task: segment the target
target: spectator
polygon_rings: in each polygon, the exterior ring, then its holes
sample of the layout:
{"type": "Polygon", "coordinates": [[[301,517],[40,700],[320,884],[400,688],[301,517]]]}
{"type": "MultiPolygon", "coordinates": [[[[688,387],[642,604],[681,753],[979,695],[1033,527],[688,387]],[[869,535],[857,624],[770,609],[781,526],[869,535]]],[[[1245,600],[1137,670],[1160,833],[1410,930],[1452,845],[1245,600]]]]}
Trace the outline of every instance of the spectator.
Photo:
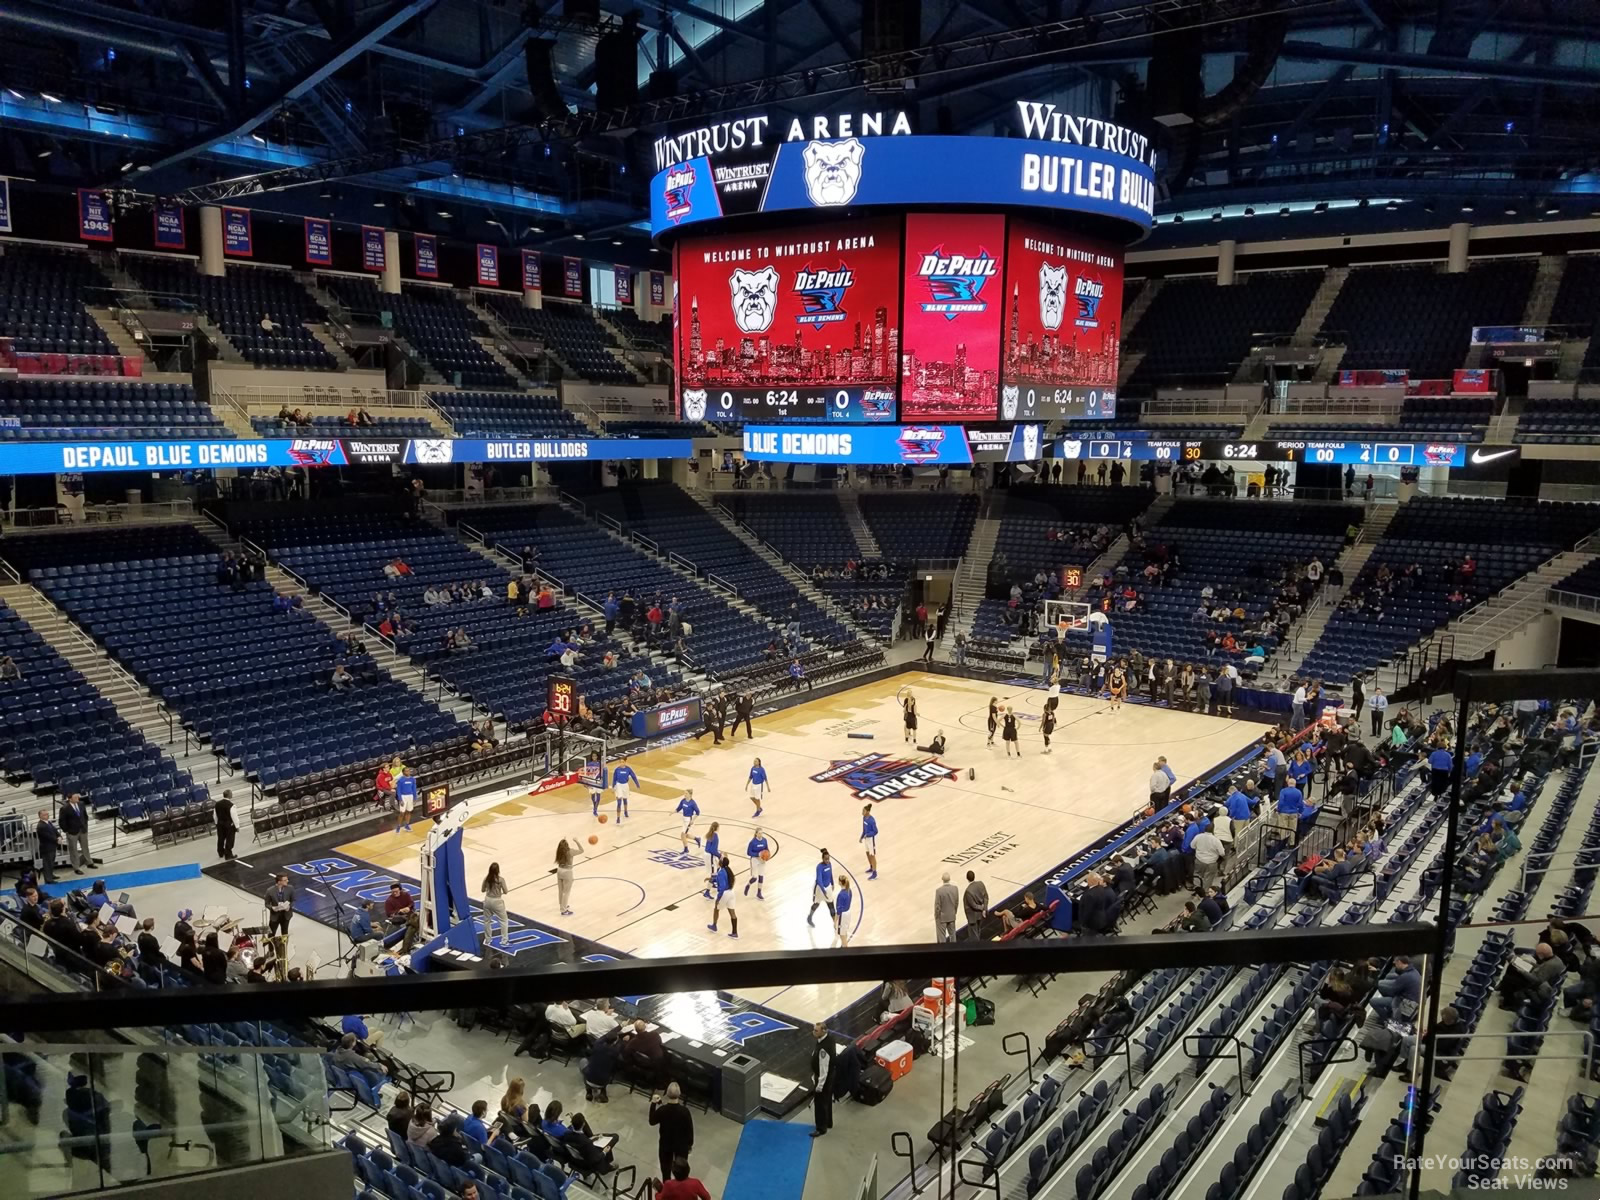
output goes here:
{"type": "Polygon", "coordinates": [[[472,1164],[473,1150],[462,1133],[463,1119],[459,1113],[451,1113],[440,1122],[435,1136],[426,1144],[429,1151],[437,1158],[453,1167],[464,1170],[472,1164]]]}
{"type": "Polygon", "coordinates": [[[976,879],[975,872],[969,870],[966,874],[967,885],[962,898],[963,910],[967,920],[969,938],[977,938],[982,936],[983,925],[988,913],[989,903],[989,896],[985,883],[976,879]]]}
{"type": "Polygon", "coordinates": [[[481,1099],[473,1102],[469,1116],[462,1121],[461,1133],[479,1145],[487,1144],[492,1138],[485,1118],[488,1107],[487,1101],[481,1099]]]}
{"type": "Polygon", "coordinates": [[[1397,1017],[1409,1020],[1415,1011],[1421,993],[1421,977],[1408,956],[1400,955],[1393,960],[1394,970],[1378,982],[1376,995],[1370,1000],[1370,1006],[1375,1014],[1385,1021],[1397,1017]]]}
{"type": "Polygon", "coordinates": [[[412,1101],[408,1090],[399,1090],[396,1095],[392,1106],[384,1117],[388,1127],[402,1138],[406,1137],[411,1118],[412,1101]]]}
{"type": "Polygon", "coordinates": [[[659,1081],[664,1078],[666,1069],[666,1057],[664,1045],[658,1031],[652,1028],[642,1019],[636,1019],[633,1024],[632,1031],[626,1038],[624,1047],[629,1064],[648,1080],[659,1081]]]}
{"type": "Polygon", "coordinates": [[[139,924],[136,942],[141,965],[159,967],[166,965],[167,961],[159,939],[154,932],[156,922],[154,918],[146,918],[139,924]]]}
{"type": "Polygon", "coordinates": [[[1220,864],[1226,853],[1226,846],[1213,829],[1205,829],[1198,833],[1191,842],[1191,850],[1194,856],[1196,875],[1202,886],[1208,886],[1214,884],[1220,876],[1220,864]]]}
{"type": "Polygon", "coordinates": [[[658,1152],[663,1179],[667,1176],[675,1159],[687,1159],[693,1148],[694,1130],[692,1114],[683,1102],[679,1085],[675,1082],[668,1085],[664,1092],[658,1092],[651,1097],[648,1122],[659,1129],[658,1152]]]}
{"type": "Polygon", "coordinates": [[[691,1176],[688,1161],[682,1157],[673,1161],[671,1176],[660,1181],[656,1193],[656,1200],[712,1200],[702,1181],[691,1176]]]}
{"type": "Polygon", "coordinates": [[[406,1132],[406,1139],[409,1144],[427,1148],[438,1135],[438,1129],[435,1124],[430,1106],[425,1103],[413,1106],[406,1132]]]}
{"type": "Polygon", "coordinates": [[[343,662],[337,662],[334,667],[331,674],[330,683],[332,690],[336,692],[343,692],[353,687],[355,683],[353,676],[343,662]]]}
{"type": "Polygon", "coordinates": [[[1076,924],[1083,932],[1091,934],[1106,934],[1114,931],[1120,913],[1121,899],[1098,873],[1091,872],[1085,879],[1086,887],[1077,902],[1076,924]]]}
{"type": "Polygon", "coordinates": [[[596,1039],[590,1050],[589,1057],[580,1064],[580,1071],[586,1088],[586,1099],[592,1102],[609,1103],[607,1088],[614,1074],[621,1051],[620,1038],[614,1030],[596,1039]]]}
{"type": "Polygon", "coordinates": [[[563,1145],[574,1157],[585,1173],[600,1173],[613,1169],[610,1146],[616,1139],[610,1135],[597,1136],[581,1113],[572,1115],[569,1122],[563,1122],[564,1107],[558,1099],[546,1106],[542,1128],[547,1136],[563,1145]]]}
{"type": "Polygon", "coordinates": [[[1549,998],[1565,971],[1565,965],[1548,942],[1539,942],[1531,957],[1525,954],[1517,955],[1507,966],[1500,985],[1500,1004],[1503,1009],[1514,1010],[1529,1000],[1541,1002],[1549,998]]]}
{"type": "Polygon", "coordinates": [[[201,972],[207,983],[220,986],[227,982],[227,954],[221,950],[217,933],[213,932],[206,935],[200,951],[201,972]]]}
{"type": "Polygon", "coordinates": [[[58,945],[76,950],[81,945],[81,936],[79,924],[66,912],[66,902],[58,898],[50,901],[49,915],[42,924],[41,929],[43,935],[58,945]]]}
{"type": "Polygon", "coordinates": [[[1212,923],[1204,912],[1192,900],[1186,902],[1184,906],[1184,914],[1179,927],[1184,931],[1202,933],[1211,931],[1212,923]]]}
{"type": "Polygon", "coordinates": [[[58,816],[59,829],[66,837],[70,861],[75,874],[84,875],[86,867],[102,866],[101,861],[92,857],[89,845],[89,816],[80,794],[72,793],[61,807],[58,816]]]}
{"type": "Polygon", "coordinates": [[[48,808],[39,811],[35,831],[39,849],[40,869],[43,881],[47,883],[57,882],[54,871],[58,855],[58,846],[60,839],[60,828],[51,820],[48,808]]]}
{"type": "Polygon", "coordinates": [[[23,677],[20,667],[11,655],[7,654],[0,658],[0,682],[9,681],[20,681],[23,677]]]}

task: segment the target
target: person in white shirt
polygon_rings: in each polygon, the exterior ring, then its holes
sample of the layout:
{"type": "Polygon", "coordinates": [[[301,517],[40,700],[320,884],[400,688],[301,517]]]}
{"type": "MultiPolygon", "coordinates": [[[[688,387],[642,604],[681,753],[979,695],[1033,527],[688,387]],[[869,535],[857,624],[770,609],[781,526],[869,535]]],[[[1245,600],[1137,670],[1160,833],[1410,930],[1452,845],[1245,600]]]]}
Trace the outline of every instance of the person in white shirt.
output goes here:
{"type": "Polygon", "coordinates": [[[1194,855],[1196,876],[1203,887],[1217,881],[1219,876],[1218,865],[1226,853],[1226,847],[1219,837],[1211,830],[1205,830],[1195,836],[1191,844],[1191,850],[1194,855]]]}
{"type": "Polygon", "coordinates": [[[1152,768],[1152,772],[1149,778],[1149,800],[1151,807],[1159,809],[1169,800],[1172,782],[1159,763],[1155,763],[1152,768]]]}
{"type": "Polygon", "coordinates": [[[1300,682],[1294,691],[1292,700],[1293,708],[1293,718],[1291,728],[1298,731],[1303,728],[1307,722],[1306,706],[1307,698],[1307,689],[1304,682],[1300,682]]]}
{"type": "Polygon", "coordinates": [[[431,586],[423,593],[423,601],[424,605],[430,607],[437,606],[440,602],[439,592],[431,586]]]}
{"type": "Polygon", "coordinates": [[[588,1032],[595,1037],[602,1037],[619,1027],[619,1022],[613,1011],[609,1000],[603,998],[597,1006],[584,1014],[583,1022],[588,1032]]]}
{"type": "Polygon", "coordinates": [[[587,1028],[584,1022],[579,1020],[576,1015],[569,1006],[563,1003],[556,1002],[549,1005],[545,1011],[545,1017],[552,1026],[561,1026],[569,1030],[570,1034],[575,1037],[586,1032],[587,1028]]]}
{"type": "Polygon", "coordinates": [[[1306,568],[1306,576],[1313,584],[1320,583],[1324,572],[1324,568],[1319,559],[1313,558],[1306,568]]]}

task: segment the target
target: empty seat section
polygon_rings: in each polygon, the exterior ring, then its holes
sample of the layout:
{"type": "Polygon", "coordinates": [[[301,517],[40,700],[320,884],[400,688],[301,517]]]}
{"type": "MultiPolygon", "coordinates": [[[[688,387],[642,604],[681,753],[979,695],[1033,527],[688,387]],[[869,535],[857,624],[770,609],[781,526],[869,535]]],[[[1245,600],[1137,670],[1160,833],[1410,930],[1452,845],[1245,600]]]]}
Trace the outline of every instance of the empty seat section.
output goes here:
{"type": "Polygon", "coordinates": [[[1406,368],[1413,379],[1449,379],[1453,371],[1466,365],[1473,325],[1517,325],[1520,321],[1534,281],[1537,263],[1531,258],[1477,261],[1465,273],[1447,274],[1441,264],[1357,266],[1349,273],[1319,331],[1331,343],[1346,345],[1340,369],[1406,368]]]}
{"type": "Polygon", "coordinates": [[[925,559],[957,559],[965,554],[978,513],[979,499],[975,494],[948,492],[886,493],[867,492],[859,495],[860,513],[887,560],[908,564],[925,559]]]}
{"type": "Polygon", "coordinates": [[[552,393],[520,392],[437,392],[430,393],[430,399],[447,414],[458,436],[479,437],[589,438],[595,435],[574,415],[563,408],[558,397],[552,393]]]}
{"type": "Polygon", "coordinates": [[[580,377],[597,382],[623,384],[637,383],[637,378],[612,351],[620,348],[615,337],[581,304],[552,302],[539,309],[524,308],[517,297],[506,295],[487,295],[484,302],[512,335],[540,340],[550,346],[580,377]]]}
{"type": "Polygon", "coordinates": [[[367,656],[349,656],[335,634],[303,609],[277,610],[271,585],[261,580],[235,587],[218,581],[219,550],[189,526],[29,538],[24,561],[33,582],[200,736],[225,752],[230,760],[266,788],[317,771],[451,741],[468,734],[467,728],[388,676],[367,656]],[[334,663],[342,659],[355,679],[355,687],[337,693],[328,685],[334,663]]]}
{"type": "Polygon", "coordinates": [[[84,306],[96,302],[95,290],[109,295],[110,284],[86,253],[53,247],[38,247],[11,242],[0,249],[0,340],[10,339],[16,351],[45,354],[115,355],[118,351],[84,306]]]}
{"type": "Polygon", "coordinates": [[[1579,370],[1579,381],[1586,383],[1600,382],[1600,340],[1592,336],[1596,319],[1600,314],[1600,254],[1568,255],[1551,310],[1549,324],[1561,328],[1564,339],[1589,339],[1579,370]]]}
{"type": "Polygon", "coordinates": [[[490,333],[485,325],[450,288],[406,283],[399,295],[381,293],[373,279],[324,275],[318,281],[350,309],[359,314],[391,313],[393,326],[419,355],[448,382],[467,388],[514,389],[518,382],[476,338],[490,333]]]}
{"type": "Polygon", "coordinates": [[[0,380],[0,419],[0,440],[58,440],[67,435],[74,439],[233,438],[233,434],[186,384],[125,382],[106,379],[70,379],[17,377],[0,380]]]}

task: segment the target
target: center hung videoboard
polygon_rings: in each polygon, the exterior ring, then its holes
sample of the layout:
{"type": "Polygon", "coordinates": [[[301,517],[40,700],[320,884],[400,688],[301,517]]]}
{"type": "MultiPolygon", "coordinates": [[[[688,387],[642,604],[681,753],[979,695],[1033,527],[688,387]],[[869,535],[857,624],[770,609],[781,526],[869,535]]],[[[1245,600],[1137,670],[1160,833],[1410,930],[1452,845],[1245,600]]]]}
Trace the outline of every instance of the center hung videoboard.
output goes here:
{"type": "Polygon", "coordinates": [[[906,218],[904,280],[904,333],[900,376],[902,421],[993,421],[997,411],[1000,359],[1000,334],[1004,287],[1005,217],[995,214],[910,213],[906,218]]]}
{"type": "Polygon", "coordinates": [[[685,238],[677,247],[678,385],[682,414],[686,419],[757,423],[779,421],[892,422],[895,418],[895,387],[900,348],[900,218],[879,217],[748,233],[685,238]]]}

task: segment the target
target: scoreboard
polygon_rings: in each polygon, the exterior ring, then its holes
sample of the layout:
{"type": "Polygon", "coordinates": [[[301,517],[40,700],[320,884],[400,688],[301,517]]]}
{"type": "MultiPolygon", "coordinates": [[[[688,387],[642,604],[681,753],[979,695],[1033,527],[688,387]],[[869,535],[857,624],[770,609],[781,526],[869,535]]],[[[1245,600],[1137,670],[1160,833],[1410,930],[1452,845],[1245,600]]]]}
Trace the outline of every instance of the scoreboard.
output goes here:
{"type": "Polygon", "coordinates": [[[548,678],[547,697],[547,708],[550,713],[559,718],[570,719],[578,715],[579,695],[576,681],[570,677],[553,675],[548,678]]]}
{"type": "Polygon", "coordinates": [[[1488,461],[1492,458],[1510,458],[1517,448],[1504,447],[1487,450],[1456,444],[1417,442],[1376,442],[1345,440],[1235,441],[1212,439],[1185,440],[1150,438],[1068,438],[1056,441],[1056,457],[1067,460],[1113,460],[1182,463],[1208,461],[1254,464],[1295,463],[1336,465],[1422,467],[1463,467],[1470,461],[1488,461]]]}

